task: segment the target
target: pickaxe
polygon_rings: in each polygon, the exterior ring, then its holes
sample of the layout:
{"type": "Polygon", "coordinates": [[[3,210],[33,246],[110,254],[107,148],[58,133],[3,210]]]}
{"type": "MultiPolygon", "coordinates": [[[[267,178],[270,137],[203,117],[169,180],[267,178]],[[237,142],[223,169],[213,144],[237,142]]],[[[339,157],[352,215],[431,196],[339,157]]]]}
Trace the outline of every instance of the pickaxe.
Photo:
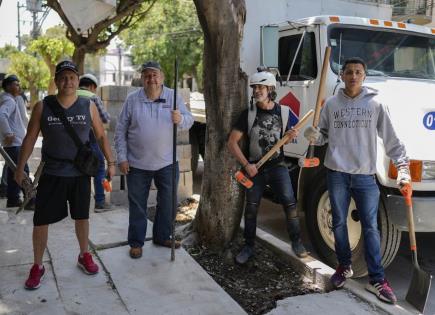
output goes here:
{"type": "MultiPolygon", "coordinates": [[[[324,95],[326,77],[329,64],[329,60],[331,51],[331,47],[326,47],[324,57],[319,86],[317,97],[315,110],[315,114],[313,120],[313,127],[317,128],[319,122],[320,112],[322,106],[324,95]]],[[[319,166],[320,162],[319,158],[314,157],[314,147],[315,149],[314,143],[310,142],[308,149],[307,158],[302,158],[298,161],[299,167],[315,167],[319,166]]]]}
{"type": "MultiPolygon", "coordinates": [[[[277,151],[289,140],[290,136],[287,134],[282,138],[256,163],[256,168],[259,169],[264,163],[268,161],[271,156],[277,151]]],[[[241,171],[237,171],[235,174],[235,177],[238,182],[244,186],[249,189],[253,186],[253,182],[241,171]]],[[[294,129],[298,130],[304,125],[314,112],[313,110],[309,110],[293,128],[294,129]]]]}
{"type": "MultiPolygon", "coordinates": [[[[34,181],[33,182],[26,172],[25,176],[21,184],[24,194],[24,200],[22,204],[15,213],[17,214],[24,209],[24,208],[28,203],[30,201],[36,197],[36,190],[37,184],[42,173],[43,167],[45,162],[42,160],[38,167],[34,177],[34,181]]],[[[4,148],[0,146],[0,153],[3,157],[7,166],[8,166],[11,171],[15,172],[17,167],[15,163],[7,153],[4,148]]]]}

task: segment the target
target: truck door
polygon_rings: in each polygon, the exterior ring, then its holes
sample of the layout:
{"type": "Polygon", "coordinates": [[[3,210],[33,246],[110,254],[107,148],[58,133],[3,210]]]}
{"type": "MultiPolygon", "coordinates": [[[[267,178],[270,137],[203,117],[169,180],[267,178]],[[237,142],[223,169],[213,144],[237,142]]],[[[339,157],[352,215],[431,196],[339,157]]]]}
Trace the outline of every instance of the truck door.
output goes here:
{"type": "MultiPolygon", "coordinates": [[[[278,32],[278,59],[277,76],[278,74],[277,100],[280,104],[289,106],[290,110],[290,118],[293,125],[310,109],[314,108],[316,100],[318,86],[320,78],[320,68],[321,61],[319,51],[319,32],[317,26],[302,27],[304,28],[282,30],[278,32]]],[[[307,148],[308,144],[302,134],[291,143],[284,147],[284,151],[286,156],[298,158],[304,156],[307,148]]]]}

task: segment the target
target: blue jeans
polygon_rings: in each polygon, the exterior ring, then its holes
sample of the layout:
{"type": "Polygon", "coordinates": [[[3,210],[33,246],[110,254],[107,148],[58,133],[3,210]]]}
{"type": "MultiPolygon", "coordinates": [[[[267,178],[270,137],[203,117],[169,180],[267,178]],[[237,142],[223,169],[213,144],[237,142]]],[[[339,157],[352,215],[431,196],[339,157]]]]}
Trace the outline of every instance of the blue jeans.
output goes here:
{"type": "Polygon", "coordinates": [[[381,264],[380,245],[380,235],[377,223],[378,206],[380,193],[374,175],[370,175],[350,174],[336,171],[328,170],[327,175],[327,182],[333,217],[333,229],[335,240],[335,248],[337,257],[339,264],[346,266],[351,265],[351,251],[349,241],[347,226],[347,219],[349,206],[351,197],[354,199],[362,227],[364,239],[365,258],[370,279],[376,281],[384,279],[384,270],[381,264]]]}
{"type": "Polygon", "coordinates": [[[106,172],[105,169],[105,163],[103,154],[99,146],[96,142],[91,142],[90,144],[92,149],[96,154],[98,157],[100,161],[97,175],[94,178],[94,194],[95,204],[102,205],[104,204],[105,200],[105,196],[104,189],[102,183],[102,182],[105,177],[106,172]]]}
{"type": "MultiPolygon", "coordinates": [[[[143,247],[147,228],[147,202],[152,180],[153,180],[157,189],[157,204],[155,217],[153,227],[153,238],[154,242],[162,242],[170,239],[171,234],[172,221],[176,212],[172,213],[172,178],[173,164],[156,171],[148,171],[130,167],[130,171],[127,176],[129,208],[129,217],[128,240],[130,247],[143,247]]],[[[179,170],[177,161],[176,168],[176,185],[178,188],[179,170]]]]}
{"type": "MultiPolygon", "coordinates": [[[[14,177],[14,171],[13,173],[11,169],[8,169],[7,174],[7,200],[10,202],[14,202],[18,200],[20,195],[21,187],[15,182],[14,177]]],[[[17,163],[19,156],[20,148],[22,147],[18,146],[13,146],[15,147],[4,147],[4,149],[10,157],[15,163],[17,163]]],[[[25,171],[28,175],[29,173],[29,169],[27,164],[25,164],[24,172],[25,171]]]]}
{"type": "MultiPolygon", "coordinates": [[[[279,201],[283,206],[287,216],[290,215],[289,211],[294,211],[296,214],[296,203],[290,177],[288,170],[285,166],[276,166],[261,171],[252,179],[254,186],[246,191],[246,204],[244,216],[245,222],[244,236],[247,245],[253,246],[255,241],[257,221],[257,211],[266,185],[270,185],[272,189],[279,199],[279,201]]],[[[287,219],[288,225],[292,220],[291,226],[288,226],[290,237],[292,241],[299,239],[299,220],[293,215],[294,221],[289,216],[287,219]]]]}

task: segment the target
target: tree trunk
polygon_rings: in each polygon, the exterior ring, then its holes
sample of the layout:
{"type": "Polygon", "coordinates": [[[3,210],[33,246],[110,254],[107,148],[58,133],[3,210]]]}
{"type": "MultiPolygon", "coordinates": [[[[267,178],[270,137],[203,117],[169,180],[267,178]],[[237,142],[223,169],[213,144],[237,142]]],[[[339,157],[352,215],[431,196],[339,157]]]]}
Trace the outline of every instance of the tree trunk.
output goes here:
{"type": "Polygon", "coordinates": [[[35,85],[33,84],[32,83],[29,87],[30,95],[30,100],[29,105],[31,110],[33,110],[33,108],[37,102],[39,98],[38,95],[38,91],[35,85]]]}
{"type": "Polygon", "coordinates": [[[56,94],[56,86],[54,81],[55,71],[55,65],[51,64],[52,63],[48,64],[47,62],[47,65],[49,69],[50,75],[50,79],[48,89],[48,95],[52,95],[56,94]]]}
{"type": "Polygon", "coordinates": [[[204,93],[206,105],[207,128],[206,137],[205,163],[200,205],[194,223],[194,227],[198,233],[201,242],[214,250],[223,250],[230,244],[239,226],[243,210],[244,196],[242,188],[233,177],[239,167],[227,148],[226,143],[233,123],[247,103],[246,86],[247,77],[240,69],[240,45],[246,13],[244,0],[217,1],[213,0],[194,0],[199,18],[204,34],[204,93]]]}
{"type": "Polygon", "coordinates": [[[76,46],[72,58],[73,62],[75,63],[78,68],[80,74],[84,74],[84,70],[85,58],[86,51],[85,48],[76,46]]]}

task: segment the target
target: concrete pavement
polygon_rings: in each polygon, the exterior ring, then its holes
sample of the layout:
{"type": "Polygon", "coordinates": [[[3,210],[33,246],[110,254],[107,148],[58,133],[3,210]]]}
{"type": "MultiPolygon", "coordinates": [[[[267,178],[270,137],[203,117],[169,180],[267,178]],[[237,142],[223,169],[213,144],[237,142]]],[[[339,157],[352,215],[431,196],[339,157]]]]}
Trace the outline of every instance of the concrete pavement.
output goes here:
{"type": "MultiPolygon", "coordinates": [[[[0,212],[0,314],[187,314],[246,314],[243,310],[190,256],[184,249],[176,250],[176,262],[170,262],[170,250],[152,244],[149,233],[144,248],[144,256],[140,259],[134,260],[128,257],[128,246],[125,241],[127,228],[127,210],[121,209],[98,214],[91,214],[91,228],[90,239],[100,271],[97,275],[91,276],[85,275],[76,265],[79,248],[75,237],[73,220],[67,219],[50,226],[48,248],[44,256],[46,275],[41,287],[34,291],[26,291],[23,286],[33,261],[31,242],[32,224],[32,212],[25,211],[17,216],[4,208],[4,199],[0,212]]],[[[148,227],[148,231],[152,230],[152,222],[148,227]]]]}

